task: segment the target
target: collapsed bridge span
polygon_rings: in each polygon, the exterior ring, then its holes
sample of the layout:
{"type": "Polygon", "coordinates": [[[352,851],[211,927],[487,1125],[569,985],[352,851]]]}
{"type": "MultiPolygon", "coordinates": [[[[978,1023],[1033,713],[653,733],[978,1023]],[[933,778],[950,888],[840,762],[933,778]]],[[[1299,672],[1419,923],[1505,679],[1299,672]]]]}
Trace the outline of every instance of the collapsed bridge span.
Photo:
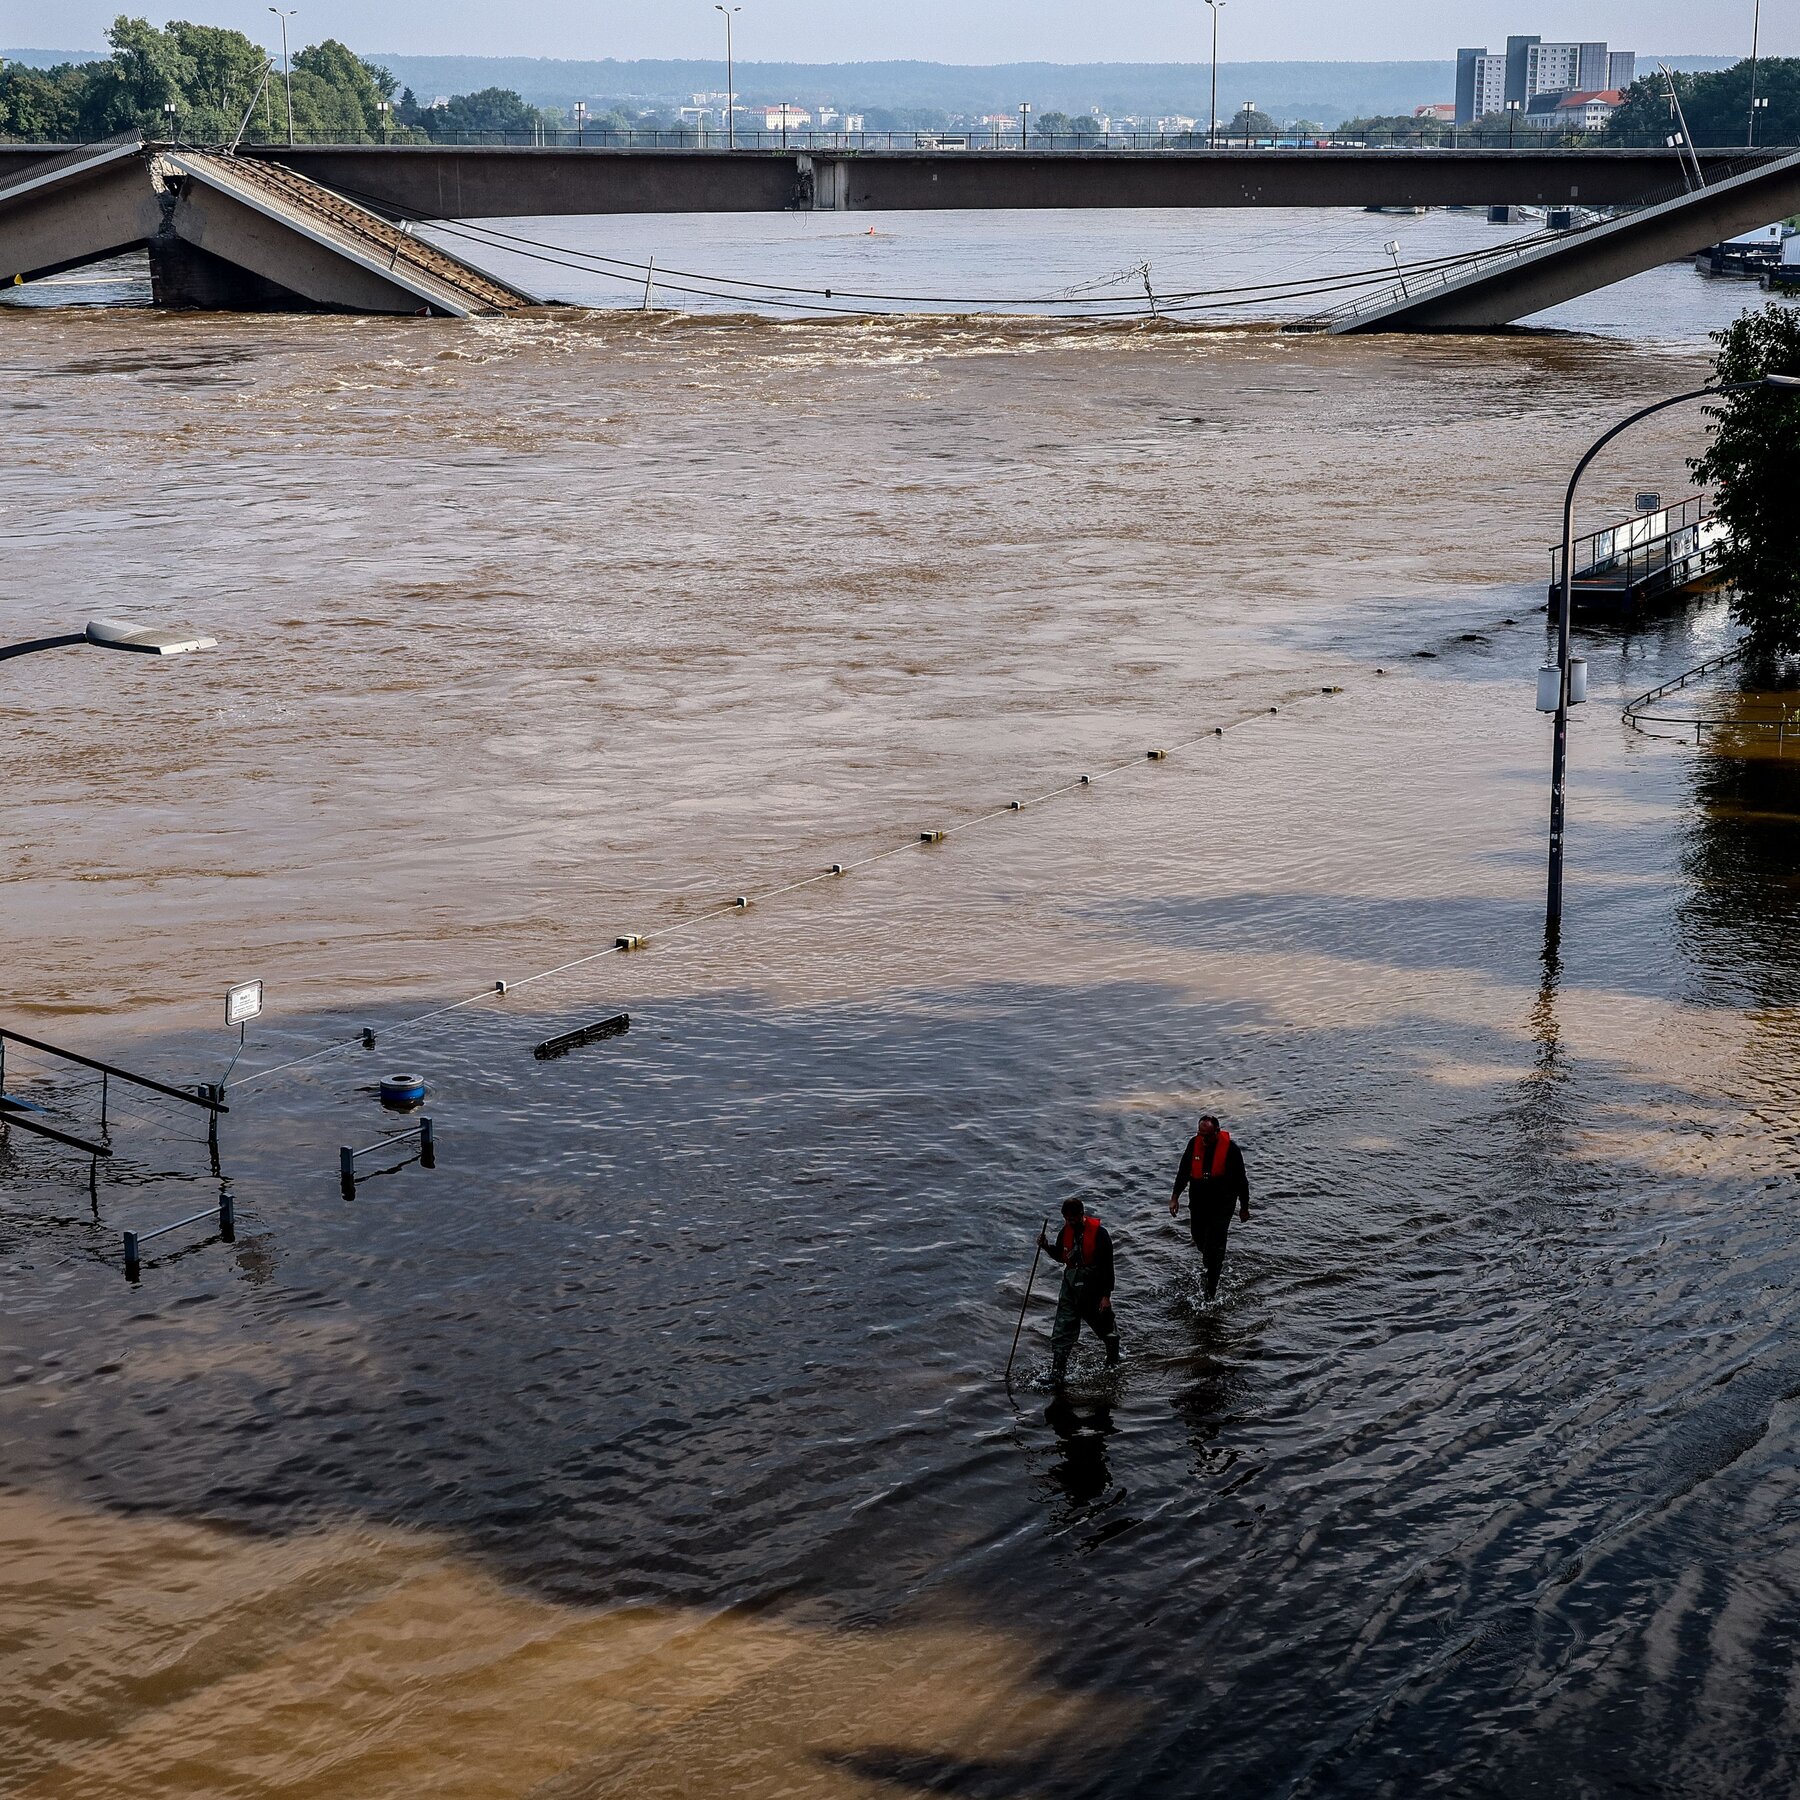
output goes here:
{"type": "Polygon", "coordinates": [[[316,310],[461,316],[512,311],[534,304],[531,297],[425,241],[409,230],[283,166],[222,153],[147,146],[134,134],[17,170],[0,183],[0,281],[15,285],[140,248],[148,251],[154,294],[159,304],[234,310],[316,310]]]}

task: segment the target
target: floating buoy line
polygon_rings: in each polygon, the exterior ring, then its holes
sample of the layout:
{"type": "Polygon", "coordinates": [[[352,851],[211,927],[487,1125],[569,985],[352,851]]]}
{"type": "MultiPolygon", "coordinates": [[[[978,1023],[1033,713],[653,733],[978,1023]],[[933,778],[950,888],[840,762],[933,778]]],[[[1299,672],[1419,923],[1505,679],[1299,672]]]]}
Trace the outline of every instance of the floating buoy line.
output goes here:
{"type": "MultiPolygon", "coordinates": [[[[742,894],[683,919],[647,931],[618,934],[612,943],[524,977],[489,981],[478,991],[382,1028],[382,1036],[404,1033],[589,966],[608,957],[629,954],[695,931],[726,916],[739,916],[751,908],[853,874],[909,852],[943,844],[951,838],[1028,811],[1127,772],[1142,769],[1146,761],[1165,762],[1176,752],[1223,738],[1227,731],[1279,714],[1280,706],[1269,704],[1184,739],[1139,751],[1026,798],[1014,799],[962,820],[920,830],[908,839],[850,862],[833,862],[811,873],[759,892],[742,894]]],[[[349,1050],[371,1047],[372,1032],[362,1030],[301,1056],[243,1075],[232,1085],[234,1093],[349,1050]]],[[[1284,703],[1344,693],[1341,683],[1320,683],[1296,689],[1283,696],[1284,703]]]]}

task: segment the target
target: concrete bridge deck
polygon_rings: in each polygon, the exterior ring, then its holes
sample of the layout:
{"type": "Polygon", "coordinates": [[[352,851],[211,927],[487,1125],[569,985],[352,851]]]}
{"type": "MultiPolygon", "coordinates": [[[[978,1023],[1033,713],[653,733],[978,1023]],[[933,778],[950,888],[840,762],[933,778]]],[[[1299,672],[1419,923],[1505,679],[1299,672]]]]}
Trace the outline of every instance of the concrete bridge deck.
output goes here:
{"type": "Polygon", "coordinates": [[[1415,279],[1383,296],[1361,300],[1318,322],[1336,334],[1492,330],[1800,210],[1800,154],[1791,154],[1690,192],[1563,235],[1552,242],[1486,256],[1475,267],[1415,279]]]}
{"type": "MultiPolygon", "coordinates": [[[[1510,204],[1608,207],[1641,203],[1681,187],[1680,165],[1672,151],[1633,149],[1346,149],[851,151],[403,146],[244,147],[244,158],[273,161],[392,217],[461,219],[618,213],[819,210],[1425,206],[1510,204]]],[[[29,164],[70,152],[64,145],[0,145],[0,184],[29,164]]],[[[1781,152],[1699,151],[1710,181],[1775,158],[1781,152]]]]}

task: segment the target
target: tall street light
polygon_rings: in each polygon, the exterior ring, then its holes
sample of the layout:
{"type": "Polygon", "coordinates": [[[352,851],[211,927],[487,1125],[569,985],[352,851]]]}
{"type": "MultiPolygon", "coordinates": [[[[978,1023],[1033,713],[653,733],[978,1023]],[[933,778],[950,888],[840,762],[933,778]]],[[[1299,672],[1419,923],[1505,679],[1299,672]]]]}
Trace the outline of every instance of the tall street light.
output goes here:
{"type": "Polygon", "coordinates": [[[270,5],[267,9],[281,19],[282,48],[286,94],[287,132],[287,142],[290,148],[295,143],[292,99],[291,66],[288,50],[287,21],[297,14],[298,8],[285,11],[270,5]]]}
{"type": "Polygon", "coordinates": [[[1028,149],[1028,116],[1032,109],[1030,102],[1021,102],[1019,107],[1020,117],[1020,147],[1022,151],[1028,149]]]}
{"type": "Polygon", "coordinates": [[[1219,15],[1227,0],[1204,0],[1211,12],[1211,89],[1208,148],[1215,147],[1217,119],[1218,51],[1219,15]]]}
{"type": "Polygon", "coordinates": [[[1747,144],[1754,148],[1758,106],[1757,93],[1760,23],[1760,0],[1755,0],[1753,19],[1753,36],[1750,60],[1749,87],[1749,122],[1747,144]]]}
{"type": "Polygon", "coordinates": [[[61,647],[79,645],[165,657],[215,647],[217,640],[209,636],[198,636],[143,626],[131,621],[91,620],[82,631],[0,646],[0,660],[61,647]]]}
{"type": "Polygon", "coordinates": [[[1646,406],[1613,426],[1592,444],[1576,466],[1566,491],[1561,551],[1558,632],[1557,676],[1545,928],[1547,946],[1553,947],[1559,938],[1563,905],[1564,841],[1568,712],[1571,702],[1570,663],[1573,521],[1576,492],[1580,480],[1599,452],[1631,426],[1663,410],[1692,401],[1760,389],[1800,392],[1800,376],[1767,375],[1755,380],[1721,384],[1688,391],[1646,406]]]}
{"type": "Polygon", "coordinates": [[[728,149],[735,150],[735,109],[733,31],[733,16],[742,10],[741,6],[726,6],[715,1],[715,8],[725,16],[727,47],[727,109],[728,149]]]}

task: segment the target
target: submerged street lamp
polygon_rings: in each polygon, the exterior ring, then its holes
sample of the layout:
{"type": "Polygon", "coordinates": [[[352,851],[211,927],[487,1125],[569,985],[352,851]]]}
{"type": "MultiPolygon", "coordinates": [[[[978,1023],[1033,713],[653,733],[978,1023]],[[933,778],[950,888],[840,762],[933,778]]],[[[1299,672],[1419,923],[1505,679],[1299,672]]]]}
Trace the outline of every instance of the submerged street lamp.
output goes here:
{"type": "Polygon", "coordinates": [[[1559,936],[1562,916],[1568,709],[1586,699],[1586,663],[1570,656],[1572,576],[1573,515],[1577,488],[1584,473],[1601,450],[1634,424],[1671,407],[1695,400],[1761,389],[1800,393],[1800,376],[1771,374],[1752,380],[1720,384],[1685,392],[1642,408],[1610,428],[1589,447],[1576,466],[1566,491],[1561,550],[1558,617],[1558,646],[1556,662],[1539,671],[1538,709],[1555,714],[1545,929],[1547,946],[1554,947],[1559,936]]]}
{"type": "Polygon", "coordinates": [[[136,622],[113,619],[97,619],[89,622],[82,631],[0,646],[0,661],[49,649],[78,645],[164,657],[216,647],[216,638],[140,625],[136,622]]]}

